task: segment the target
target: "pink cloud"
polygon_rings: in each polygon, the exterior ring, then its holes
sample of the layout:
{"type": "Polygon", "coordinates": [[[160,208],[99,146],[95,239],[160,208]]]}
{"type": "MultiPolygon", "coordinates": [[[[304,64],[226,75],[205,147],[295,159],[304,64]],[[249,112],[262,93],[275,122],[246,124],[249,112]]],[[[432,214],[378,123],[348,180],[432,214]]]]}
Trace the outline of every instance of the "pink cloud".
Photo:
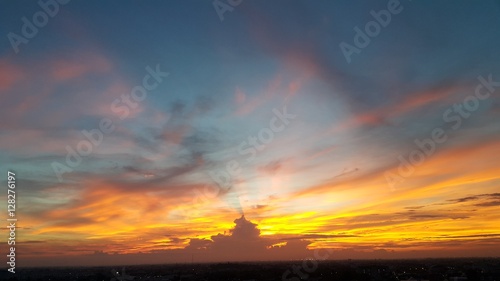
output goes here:
{"type": "Polygon", "coordinates": [[[49,67],[51,75],[55,81],[63,81],[81,77],[89,73],[106,73],[112,70],[113,64],[109,60],[102,56],[95,54],[79,54],[77,59],[57,59],[51,62],[49,67]]]}
{"type": "Polygon", "coordinates": [[[21,80],[24,76],[24,72],[22,68],[12,63],[6,58],[0,58],[0,93],[9,90],[14,85],[21,80]]]}

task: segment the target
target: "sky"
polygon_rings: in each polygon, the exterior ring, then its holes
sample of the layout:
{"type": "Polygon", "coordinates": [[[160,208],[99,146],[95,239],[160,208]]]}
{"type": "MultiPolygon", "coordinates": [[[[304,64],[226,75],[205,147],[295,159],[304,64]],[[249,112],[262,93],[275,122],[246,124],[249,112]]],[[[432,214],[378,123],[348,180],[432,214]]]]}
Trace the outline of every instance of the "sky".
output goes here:
{"type": "MultiPolygon", "coordinates": [[[[16,249],[18,266],[85,265],[302,259],[324,250],[328,259],[451,257],[497,257],[500,252],[500,121],[500,32],[500,1],[326,1],[249,1],[44,1],[1,1],[0,19],[0,125],[1,217],[7,219],[7,171],[16,173],[16,249]]],[[[1,236],[7,239],[10,229],[4,228],[1,236]]]]}

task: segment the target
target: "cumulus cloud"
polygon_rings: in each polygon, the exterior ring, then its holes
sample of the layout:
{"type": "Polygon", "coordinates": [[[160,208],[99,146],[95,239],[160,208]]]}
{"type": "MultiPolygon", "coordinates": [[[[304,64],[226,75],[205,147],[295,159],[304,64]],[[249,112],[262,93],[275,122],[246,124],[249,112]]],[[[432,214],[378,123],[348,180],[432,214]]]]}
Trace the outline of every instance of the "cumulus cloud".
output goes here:
{"type": "Polygon", "coordinates": [[[257,224],[246,219],[244,215],[239,218],[234,220],[235,225],[228,233],[213,235],[210,239],[203,239],[193,238],[185,249],[194,252],[205,252],[212,260],[221,260],[225,259],[238,260],[266,260],[287,259],[291,256],[298,258],[305,258],[309,253],[307,246],[311,243],[306,240],[295,240],[289,241],[284,244],[282,240],[273,239],[262,236],[257,224]]]}

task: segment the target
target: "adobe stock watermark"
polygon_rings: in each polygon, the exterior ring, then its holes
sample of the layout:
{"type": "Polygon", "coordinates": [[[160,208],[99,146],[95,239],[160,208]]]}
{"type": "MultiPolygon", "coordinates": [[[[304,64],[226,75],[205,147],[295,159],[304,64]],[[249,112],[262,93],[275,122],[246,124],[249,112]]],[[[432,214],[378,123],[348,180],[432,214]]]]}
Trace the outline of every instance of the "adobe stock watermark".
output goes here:
{"type": "MultiPolygon", "coordinates": [[[[443,144],[448,140],[448,136],[445,130],[441,127],[437,127],[432,130],[429,137],[422,140],[416,138],[414,141],[416,148],[414,149],[405,156],[401,155],[398,156],[399,165],[397,169],[397,174],[389,171],[385,172],[385,179],[393,192],[397,184],[401,183],[407,178],[413,175],[417,167],[421,165],[438,150],[438,144],[443,144]]],[[[465,97],[461,103],[455,104],[444,112],[442,116],[444,122],[450,124],[453,131],[460,129],[464,119],[470,118],[473,112],[477,111],[481,102],[489,98],[495,91],[495,87],[500,87],[500,82],[493,81],[491,73],[486,80],[482,75],[478,77],[479,82],[476,87],[474,93],[465,97]]]]}
{"type": "Polygon", "coordinates": [[[60,9],[61,5],[65,5],[71,1],[69,0],[39,0],[38,3],[41,9],[32,15],[31,20],[26,17],[22,17],[21,20],[23,24],[21,28],[21,36],[13,32],[10,32],[6,35],[9,41],[16,54],[19,53],[19,48],[20,44],[26,44],[38,34],[39,28],[43,28],[47,25],[49,21],[49,17],[52,18],[56,16],[60,9]]]}
{"type": "Polygon", "coordinates": [[[327,260],[330,256],[334,250],[329,249],[325,249],[326,253],[322,255],[319,254],[320,249],[314,249],[314,258],[308,258],[303,260],[301,265],[295,265],[290,268],[284,272],[282,276],[282,281],[295,281],[306,280],[310,277],[309,275],[317,270],[318,266],[318,260],[327,260]]]}
{"type": "MultiPolygon", "coordinates": [[[[113,120],[106,118],[102,118],[99,122],[98,127],[89,131],[85,130],[81,130],[82,138],[74,148],[68,145],[65,148],[67,153],[64,164],[56,161],[52,162],[51,166],[59,181],[63,182],[63,174],[71,172],[82,163],[83,157],[90,155],[93,151],[94,147],[98,147],[104,140],[104,136],[113,132],[115,128],[113,120]]],[[[160,71],[160,65],[157,63],[155,70],[148,66],[145,69],[147,73],[142,80],[142,84],[134,87],[129,94],[122,94],[120,98],[116,98],[110,105],[110,111],[118,115],[119,121],[126,119],[129,115],[132,109],[137,108],[139,102],[143,101],[148,97],[148,92],[157,88],[164,78],[168,77],[169,73],[160,71]]]]}
{"type": "MultiPolygon", "coordinates": [[[[241,142],[237,149],[240,156],[248,155],[247,162],[251,161],[256,157],[257,153],[265,149],[274,139],[276,134],[284,131],[289,124],[296,118],[296,114],[291,114],[287,111],[287,107],[285,105],[281,111],[275,108],[273,110],[274,115],[270,120],[267,127],[261,128],[257,134],[248,136],[247,140],[241,142]]],[[[233,159],[226,162],[223,170],[215,171],[210,171],[209,174],[212,179],[216,184],[215,186],[208,184],[201,188],[194,190],[194,196],[192,201],[193,205],[199,202],[206,202],[215,198],[223,191],[228,191],[231,187],[234,178],[240,175],[242,171],[241,165],[237,160],[233,159]]],[[[184,217],[190,216],[187,210],[184,210],[184,217]]],[[[191,212],[195,211],[191,208],[189,208],[191,212]]]]}
{"type": "Polygon", "coordinates": [[[243,1],[244,0],[214,0],[212,3],[215,10],[221,22],[224,21],[224,13],[233,11],[235,7],[239,6],[243,1]]]}
{"type": "Polygon", "coordinates": [[[371,10],[370,13],[374,20],[370,21],[366,23],[363,30],[357,26],[354,27],[355,34],[353,38],[353,42],[354,46],[344,41],[339,44],[340,49],[342,52],[347,62],[351,63],[352,59],[352,55],[361,53],[362,49],[366,48],[371,42],[371,39],[379,35],[382,29],[387,27],[391,22],[393,16],[398,14],[403,11],[403,7],[399,0],[389,0],[387,4],[387,9],[384,9],[377,12],[375,10],[371,10]]]}

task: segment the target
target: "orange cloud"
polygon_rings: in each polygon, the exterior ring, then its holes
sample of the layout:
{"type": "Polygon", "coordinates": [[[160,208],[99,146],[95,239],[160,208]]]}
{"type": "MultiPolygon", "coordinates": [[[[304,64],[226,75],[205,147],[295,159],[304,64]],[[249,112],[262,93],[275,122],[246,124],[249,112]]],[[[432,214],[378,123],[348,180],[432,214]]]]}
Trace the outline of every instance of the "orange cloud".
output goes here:
{"type": "Polygon", "coordinates": [[[444,102],[451,104],[453,102],[449,99],[461,91],[465,90],[468,88],[451,85],[452,86],[441,87],[425,91],[405,94],[402,99],[393,103],[371,110],[355,114],[339,124],[335,124],[332,130],[334,132],[356,128],[367,125],[373,126],[388,125],[390,119],[406,115],[418,109],[422,109],[429,105],[444,104],[444,102]]]}

